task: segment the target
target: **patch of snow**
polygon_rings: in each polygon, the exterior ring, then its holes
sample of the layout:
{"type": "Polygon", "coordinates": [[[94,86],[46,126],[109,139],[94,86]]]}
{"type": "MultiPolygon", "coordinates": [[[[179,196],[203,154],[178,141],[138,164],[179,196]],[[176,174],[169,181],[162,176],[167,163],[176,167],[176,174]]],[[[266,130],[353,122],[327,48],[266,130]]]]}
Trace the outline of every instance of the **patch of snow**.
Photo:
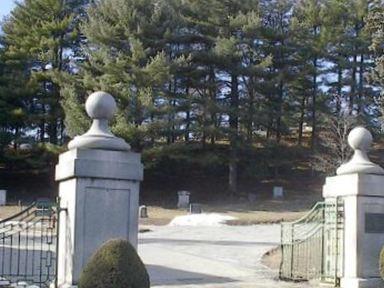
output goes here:
{"type": "Polygon", "coordinates": [[[9,286],[10,285],[10,281],[5,278],[1,277],[0,278],[0,287],[5,286],[9,286]]]}
{"type": "Polygon", "coordinates": [[[179,216],[175,217],[169,224],[171,226],[220,226],[224,225],[226,221],[235,219],[237,218],[231,216],[219,214],[217,213],[204,213],[200,214],[194,214],[179,216]]]}

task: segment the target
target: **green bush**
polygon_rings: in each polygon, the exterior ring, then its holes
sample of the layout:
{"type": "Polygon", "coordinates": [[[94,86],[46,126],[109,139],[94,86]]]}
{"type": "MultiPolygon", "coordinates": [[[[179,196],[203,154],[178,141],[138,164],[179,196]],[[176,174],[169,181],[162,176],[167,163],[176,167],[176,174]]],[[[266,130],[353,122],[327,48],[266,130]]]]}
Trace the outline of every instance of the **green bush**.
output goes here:
{"type": "Polygon", "coordinates": [[[380,274],[383,280],[384,278],[384,247],[383,247],[380,254],[380,261],[379,259],[380,263],[379,262],[380,269],[380,274]]]}
{"type": "Polygon", "coordinates": [[[149,288],[150,284],[149,277],[145,267],[138,255],[136,251],[128,241],[124,240],[110,240],[103,245],[92,257],[80,276],[78,287],[81,288],[149,288]]]}

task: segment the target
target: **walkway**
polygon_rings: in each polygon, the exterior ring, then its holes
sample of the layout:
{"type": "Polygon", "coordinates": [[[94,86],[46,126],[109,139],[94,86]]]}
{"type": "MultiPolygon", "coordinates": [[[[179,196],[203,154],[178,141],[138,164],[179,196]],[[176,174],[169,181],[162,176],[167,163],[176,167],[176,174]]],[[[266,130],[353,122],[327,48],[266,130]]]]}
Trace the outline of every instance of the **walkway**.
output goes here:
{"type": "Polygon", "coordinates": [[[270,269],[261,263],[262,254],[279,245],[280,235],[280,225],[257,225],[255,226],[230,226],[208,227],[172,226],[154,226],[148,227],[153,231],[139,234],[139,253],[147,267],[151,278],[151,287],[162,288],[168,287],[177,288],[265,288],[275,287],[283,288],[310,287],[305,284],[294,284],[277,281],[277,272],[270,269]]]}

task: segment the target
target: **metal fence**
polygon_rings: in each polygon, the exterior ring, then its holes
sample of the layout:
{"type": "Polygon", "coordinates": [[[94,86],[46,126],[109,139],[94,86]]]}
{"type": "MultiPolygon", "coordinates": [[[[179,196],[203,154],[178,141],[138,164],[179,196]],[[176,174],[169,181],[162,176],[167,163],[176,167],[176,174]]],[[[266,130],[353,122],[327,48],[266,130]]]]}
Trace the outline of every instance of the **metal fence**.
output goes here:
{"type": "Polygon", "coordinates": [[[341,271],[342,263],[342,220],[343,218],[340,212],[342,205],[338,200],[333,201],[321,202],[316,204],[306,216],[294,222],[282,223],[281,230],[281,239],[282,259],[280,269],[280,278],[286,280],[301,281],[313,279],[321,279],[324,281],[333,283],[337,286],[341,271]]]}
{"type": "Polygon", "coordinates": [[[325,282],[333,283],[335,287],[339,287],[344,264],[343,262],[344,244],[344,206],[342,200],[335,199],[335,201],[330,200],[326,202],[324,213],[325,214],[324,231],[324,251],[322,281],[325,282]]]}
{"type": "Polygon", "coordinates": [[[23,280],[29,284],[34,284],[40,287],[49,287],[50,283],[55,283],[56,273],[57,222],[56,215],[56,206],[51,203],[45,202],[35,202],[25,209],[9,218],[0,221],[0,276],[12,283],[16,283],[23,280]]]}

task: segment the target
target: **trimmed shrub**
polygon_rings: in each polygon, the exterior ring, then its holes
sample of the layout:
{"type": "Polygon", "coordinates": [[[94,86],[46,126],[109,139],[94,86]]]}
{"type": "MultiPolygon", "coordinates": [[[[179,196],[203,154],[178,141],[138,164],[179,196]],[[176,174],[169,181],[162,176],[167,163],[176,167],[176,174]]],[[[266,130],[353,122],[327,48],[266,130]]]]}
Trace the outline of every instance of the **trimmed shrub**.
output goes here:
{"type": "Polygon", "coordinates": [[[116,240],[111,240],[102,245],[98,251],[92,256],[89,262],[81,273],[78,285],[79,288],[149,288],[150,286],[149,276],[143,263],[135,250],[129,242],[125,240],[115,239],[116,240]]]}

